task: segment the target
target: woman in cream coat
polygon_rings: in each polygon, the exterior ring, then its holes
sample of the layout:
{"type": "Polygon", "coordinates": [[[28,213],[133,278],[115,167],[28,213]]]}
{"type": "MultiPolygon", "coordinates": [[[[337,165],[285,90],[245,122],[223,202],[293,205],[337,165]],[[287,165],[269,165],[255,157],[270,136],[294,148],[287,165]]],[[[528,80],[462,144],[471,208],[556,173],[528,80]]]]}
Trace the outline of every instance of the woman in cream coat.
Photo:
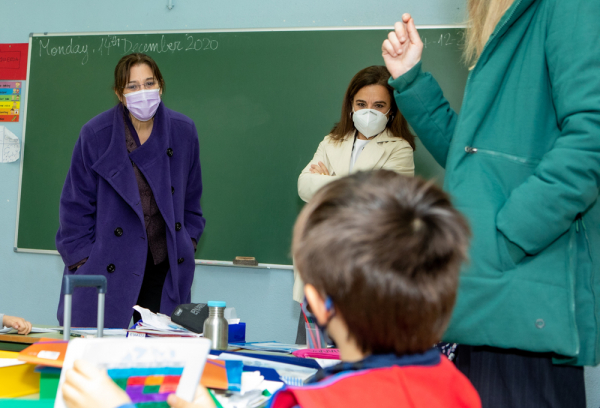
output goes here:
{"type": "MultiPolygon", "coordinates": [[[[384,66],[371,66],[358,72],[350,82],[343,101],[341,119],[319,145],[313,158],[300,174],[298,182],[299,196],[307,202],[322,186],[336,179],[358,171],[366,171],[382,169],[392,170],[404,175],[414,176],[414,137],[410,131],[406,120],[399,111],[393,96],[393,90],[388,84],[390,74],[384,66]]],[[[295,270],[295,279],[293,293],[293,299],[299,303],[303,302],[303,284],[295,270]]],[[[304,343],[305,335],[304,318],[300,315],[297,343],[304,343]]]]}

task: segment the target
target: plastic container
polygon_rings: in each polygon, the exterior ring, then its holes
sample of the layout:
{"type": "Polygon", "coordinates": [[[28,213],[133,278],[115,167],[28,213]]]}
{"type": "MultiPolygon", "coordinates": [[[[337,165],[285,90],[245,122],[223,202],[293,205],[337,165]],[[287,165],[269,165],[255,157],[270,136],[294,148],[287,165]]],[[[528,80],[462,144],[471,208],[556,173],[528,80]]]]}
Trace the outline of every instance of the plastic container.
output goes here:
{"type": "Polygon", "coordinates": [[[224,316],[225,306],[226,308],[226,302],[222,301],[209,301],[207,304],[209,308],[209,317],[205,320],[203,328],[203,336],[211,340],[212,344],[211,348],[215,350],[226,350],[228,346],[228,323],[224,316]]]}
{"type": "Polygon", "coordinates": [[[326,333],[325,333],[314,323],[305,323],[307,345],[309,349],[324,349],[328,347],[329,339],[326,333]]]}

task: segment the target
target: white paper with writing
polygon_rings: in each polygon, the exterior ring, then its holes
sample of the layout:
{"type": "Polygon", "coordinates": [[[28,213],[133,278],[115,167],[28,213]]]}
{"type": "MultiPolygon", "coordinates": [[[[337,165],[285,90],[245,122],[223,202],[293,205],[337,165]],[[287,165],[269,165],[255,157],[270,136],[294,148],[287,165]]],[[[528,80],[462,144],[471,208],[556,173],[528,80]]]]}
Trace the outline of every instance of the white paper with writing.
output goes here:
{"type": "Polygon", "coordinates": [[[20,142],[18,138],[10,131],[4,126],[0,126],[0,163],[4,163],[13,162],[19,159],[20,155],[20,142]]]}

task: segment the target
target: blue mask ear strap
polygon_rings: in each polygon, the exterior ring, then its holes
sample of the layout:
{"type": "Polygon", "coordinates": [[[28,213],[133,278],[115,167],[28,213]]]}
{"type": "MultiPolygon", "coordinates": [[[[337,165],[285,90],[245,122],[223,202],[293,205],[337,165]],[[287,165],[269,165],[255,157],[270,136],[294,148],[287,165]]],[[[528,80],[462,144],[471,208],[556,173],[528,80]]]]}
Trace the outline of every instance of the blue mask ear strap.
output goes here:
{"type": "Polygon", "coordinates": [[[334,305],[332,300],[328,295],[325,301],[325,307],[327,311],[328,312],[332,311],[334,307],[334,305]]]}
{"type": "MultiPolygon", "coordinates": [[[[312,313],[308,311],[307,306],[308,306],[308,302],[306,298],[306,296],[304,296],[303,303],[302,301],[301,306],[302,310],[307,317],[313,317],[312,313]]],[[[332,300],[328,295],[325,300],[325,307],[327,312],[330,312],[334,310],[334,305],[332,300]]]]}

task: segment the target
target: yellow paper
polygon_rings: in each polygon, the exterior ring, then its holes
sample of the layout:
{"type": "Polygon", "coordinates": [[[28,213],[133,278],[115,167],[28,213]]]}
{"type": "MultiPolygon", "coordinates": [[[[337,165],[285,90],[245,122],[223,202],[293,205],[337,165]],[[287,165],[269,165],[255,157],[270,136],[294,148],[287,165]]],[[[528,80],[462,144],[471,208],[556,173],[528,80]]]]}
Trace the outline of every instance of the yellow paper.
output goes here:
{"type": "MultiPolygon", "coordinates": [[[[0,368],[0,398],[13,398],[38,393],[40,388],[40,374],[33,371],[35,366],[31,364],[20,364],[0,368]]],[[[0,351],[0,359],[17,359],[19,352],[0,351]]]]}

